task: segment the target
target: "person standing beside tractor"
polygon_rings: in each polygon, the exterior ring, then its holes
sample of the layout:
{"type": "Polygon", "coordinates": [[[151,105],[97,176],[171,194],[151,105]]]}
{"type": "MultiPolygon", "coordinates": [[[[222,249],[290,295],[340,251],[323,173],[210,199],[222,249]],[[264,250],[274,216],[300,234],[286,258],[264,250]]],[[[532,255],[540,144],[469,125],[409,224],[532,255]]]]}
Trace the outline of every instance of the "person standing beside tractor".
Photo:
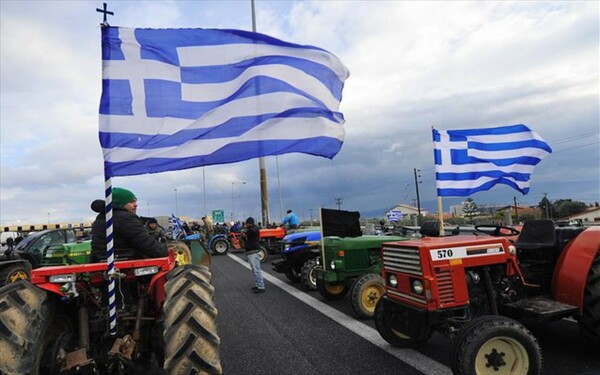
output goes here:
{"type": "Polygon", "coordinates": [[[255,276],[255,286],[251,289],[255,294],[264,293],[265,291],[265,286],[260,264],[260,237],[259,228],[255,225],[255,221],[253,217],[247,217],[245,224],[245,230],[243,234],[245,241],[245,245],[244,247],[246,256],[253,272],[255,276]]]}
{"type": "MultiPolygon", "coordinates": [[[[137,208],[137,197],[130,191],[122,188],[114,187],[112,191],[113,217],[113,229],[115,256],[117,259],[125,257],[130,258],[147,258],[166,257],[168,253],[166,245],[157,241],[154,236],[151,235],[143,224],[141,218],[136,214],[137,208]]],[[[92,262],[100,262],[105,260],[107,256],[106,241],[106,230],[105,205],[103,200],[95,200],[91,206],[92,210],[98,213],[96,218],[92,225],[92,229],[91,234],[92,238],[91,243],[92,250],[91,254],[92,262]]]]}
{"type": "Polygon", "coordinates": [[[287,223],[289,229],[297,229],[299,224],[299,220],[295,213],[290,209],[289,209],[286,216],[283,220],[283,223],[284,227],[287,223]]]}

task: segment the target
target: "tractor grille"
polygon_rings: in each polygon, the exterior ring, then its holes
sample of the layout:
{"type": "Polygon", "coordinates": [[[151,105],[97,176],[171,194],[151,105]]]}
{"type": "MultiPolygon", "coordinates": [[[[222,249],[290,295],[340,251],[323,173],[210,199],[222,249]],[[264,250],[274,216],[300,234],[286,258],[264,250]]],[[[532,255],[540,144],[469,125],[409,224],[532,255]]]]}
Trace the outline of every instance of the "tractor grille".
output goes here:
{"type": "Polygon", "coordinates": [[[455,298],[451,276],[449,270],[439,271],[436,274],[439,296],[440,300],[440,304],[447,304],[455,302],[455,298]]]}
{"type": "Polygon", "coordinates": [[[385,269],[397,272],[420,276],[423,274],[419,256],[419,252],[417,248],[407,248],[385,247],[383,249],[383,262],[385,269]]]}

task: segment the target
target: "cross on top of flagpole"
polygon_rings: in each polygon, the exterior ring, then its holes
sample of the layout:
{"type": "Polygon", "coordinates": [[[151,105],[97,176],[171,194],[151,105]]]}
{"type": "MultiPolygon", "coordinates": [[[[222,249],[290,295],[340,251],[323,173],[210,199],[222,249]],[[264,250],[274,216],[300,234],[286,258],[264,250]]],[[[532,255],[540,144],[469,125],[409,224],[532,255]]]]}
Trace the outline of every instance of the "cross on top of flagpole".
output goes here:
{"type": "Polygon", "coordinates": [[[103,3],[103,7],[102,9],[98,8],[96,8],[96,11],[102,13],[103,13],[103,23],[104,25],[108,25],[107,22],[107,15],[114,15],[114,12],[110,11],[107,10],[107,3],[103,3]]]}

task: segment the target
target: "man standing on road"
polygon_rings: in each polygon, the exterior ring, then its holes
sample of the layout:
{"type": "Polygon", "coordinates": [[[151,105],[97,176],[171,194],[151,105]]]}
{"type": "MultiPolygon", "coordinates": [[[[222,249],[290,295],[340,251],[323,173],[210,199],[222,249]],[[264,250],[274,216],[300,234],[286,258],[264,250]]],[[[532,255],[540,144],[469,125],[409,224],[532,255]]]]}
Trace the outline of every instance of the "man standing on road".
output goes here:
{"type": "Polygon", "coordinates": [[[299,224],[299,220],[295,213],[290,209],[289,209],[286,216],[283,220],[283,225],[287,224],[289,229],[297,229],[299,224]]]}
{"type": "Polygon", "coordinates": [[[255,280],[256,285],[251,289],[255,294],[264,293],[265,291],[265,286],[260,264],[260,257],[259,230],[255,223],[254,217],[247,217],[245,224],[245,231],[244,236],[246,240],[245,243],[245,253],[252,270],[255,276],[256,282],[255,280]]]}

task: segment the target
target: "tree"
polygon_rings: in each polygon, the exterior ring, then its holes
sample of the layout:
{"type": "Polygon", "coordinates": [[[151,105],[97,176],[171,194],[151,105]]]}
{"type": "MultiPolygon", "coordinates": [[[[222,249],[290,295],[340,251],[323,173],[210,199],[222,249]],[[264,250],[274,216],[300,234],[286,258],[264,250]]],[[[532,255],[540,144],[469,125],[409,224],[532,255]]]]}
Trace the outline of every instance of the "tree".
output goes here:
{"type": "Polygon", "coordinates": [[[561,199],[554,202],[554,206],[556,211],[556,217],[561,218],[567,217],[576,214],[583,212],[587,209],[587,205],[583,202],[577,201],[573,201],[570,199],[561,199]]]}
{"type": "Polygon", "coordinates": [[[462,209],[463,213],[466,218],[470,219],[471,224],[473,224],[473,218],[478,215],[480,214],[479,208],[472,198],[468,197],[463,203],[463,205],[462,209]]]}

